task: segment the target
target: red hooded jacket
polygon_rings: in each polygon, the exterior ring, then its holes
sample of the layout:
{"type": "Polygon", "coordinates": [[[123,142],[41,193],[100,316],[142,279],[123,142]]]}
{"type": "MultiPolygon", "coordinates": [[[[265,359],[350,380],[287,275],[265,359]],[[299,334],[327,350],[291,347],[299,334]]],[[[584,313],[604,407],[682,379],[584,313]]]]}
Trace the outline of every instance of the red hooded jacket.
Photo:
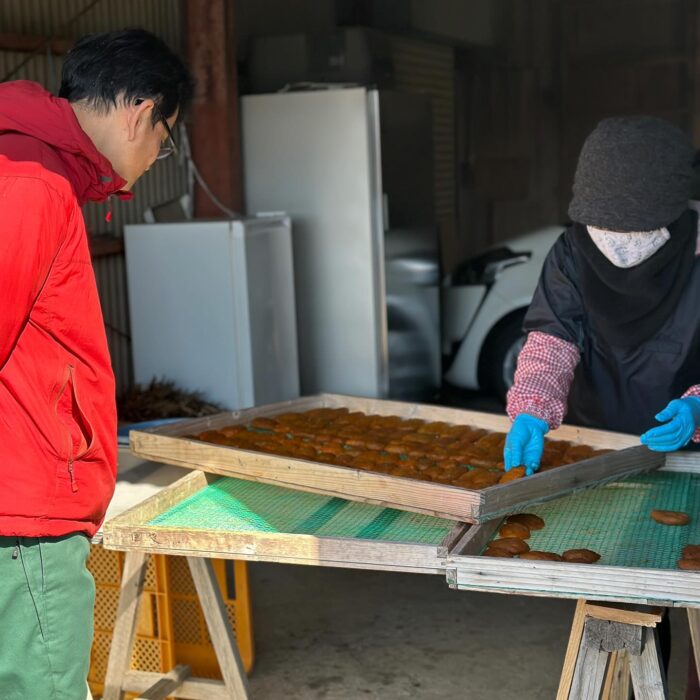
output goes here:
{"type": "Polygon", "coordinates": [[[114,488],[116,469],[116,430],[115,385],[81,207],[88,200],[99,201],[119,192],[125,184],[81,128],[67,100],[55,98],[34,82],[19,81],[0,85],[0,536],[56,536],[76,532],[93,535],[101,523],[114,488]]]}

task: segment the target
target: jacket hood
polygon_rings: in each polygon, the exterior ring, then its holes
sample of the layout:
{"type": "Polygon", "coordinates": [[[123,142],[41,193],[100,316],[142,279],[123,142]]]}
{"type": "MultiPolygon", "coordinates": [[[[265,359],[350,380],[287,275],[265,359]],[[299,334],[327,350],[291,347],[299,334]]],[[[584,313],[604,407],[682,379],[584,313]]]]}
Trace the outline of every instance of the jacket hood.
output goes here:
{"type": "Polygon", "coordinates": [[[133,194],[123,191],[126,182],[114,169],[106,157],[101,154],[81,127],[68,101],[54,96],[37,83],[26,81],[14,81],[0,84],[0,133],[19,133],[38,139],[52,147],[65,165],[66,172],[81,205],[88,201],[103,201],[111,195],[116,195],[123,199],[130,199],[133,194]]]}

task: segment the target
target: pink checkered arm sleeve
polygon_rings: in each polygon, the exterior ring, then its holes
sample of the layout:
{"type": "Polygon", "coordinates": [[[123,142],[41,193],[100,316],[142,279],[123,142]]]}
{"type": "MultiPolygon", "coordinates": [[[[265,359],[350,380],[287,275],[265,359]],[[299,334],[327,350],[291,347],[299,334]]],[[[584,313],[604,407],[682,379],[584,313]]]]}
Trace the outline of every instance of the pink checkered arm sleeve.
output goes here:
{"type": "Polygon", "coordinates": [[[507,413],[512,420],[521,413],[526,413],[546,421],[551,429],[559,428],[567,411],[567,398],[573,379],[575,369],[580,360],[580,353],[576,345],[549,334],[535,331],[529,333],[527,340],[520,353],[513,385],[507,395],[507,413]]]}
{"type": "MultiPolygon", "coordinates": [[[[688,397],[693,397],[700,398],[700,384],[691,386],[683,395],[683,398],[688,397]]],[[[700,443],[700,427],[695,432],[692,437],[692,441],[696,443],[700,443]]]]}

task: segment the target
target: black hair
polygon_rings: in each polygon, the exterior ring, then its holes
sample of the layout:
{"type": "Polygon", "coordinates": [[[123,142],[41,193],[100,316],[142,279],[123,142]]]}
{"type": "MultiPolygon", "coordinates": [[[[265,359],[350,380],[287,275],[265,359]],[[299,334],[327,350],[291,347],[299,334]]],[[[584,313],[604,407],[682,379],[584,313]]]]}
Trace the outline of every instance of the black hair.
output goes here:
{"type": "MultiPolygon", "coordinates": [[[[121,100],[126,104],[133,104],[143,99],[152,98],[164,117],[169,118],[179,109],[181,113],[187,108],[194,90],[194,81],[183,61],[159,38],[142,29],[127,29],[111,32],[92,34],[79,39],[66,56],[62,69],[62,79],[59,96],[75,102],[84,100],[95,109],[108,110],[121,100]]],[[[153,124],[159,121],[154,109],[153,124]]]]}

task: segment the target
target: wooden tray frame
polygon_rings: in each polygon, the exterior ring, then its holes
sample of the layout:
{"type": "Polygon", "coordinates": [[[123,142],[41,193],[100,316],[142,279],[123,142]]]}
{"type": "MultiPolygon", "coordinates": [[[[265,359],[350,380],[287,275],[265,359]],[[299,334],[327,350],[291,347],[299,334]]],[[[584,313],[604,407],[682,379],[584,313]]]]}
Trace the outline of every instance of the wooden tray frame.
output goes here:
{"type": "MultiPolygon", "coordinates": [[[[700,573],[681,570],[639,568],[483,557],[478,554],[500,526],[501,518],[470,529],[448,554],[445,562],[447,581],[451,588],[533,596],[597,600],[673,607],[700,608],[700,573]]],[[[700,473],[700,452],[671,453],[663,470],[700,473]]]]}
{"type": "Polygon", "coordinates": [[[495,431],[507,432],[511,421],[505,416],[426,405],[325,394],[315,396],[168,425],[145,431],[130,431],[130,446],[133,453],[146,459],[203,470],[212,473],[268,483],[285,487],[423,513],[458,521],[481,523],[531,504],[548,500],[630,474],[653,469],[664,464],[664,456],[639,445],[639,437],[569,426],[563,426],[549,434],[550,438],[618,451],[534,475],[527,478],[477,491],[402,477],[205,443],[185,436],[234,424],[249,423],[253,418],[291,411],[302,411],[324,407],[345,407],[352,411],[469,425],[495,431]]]}
{"type": "Polygon", "coordinates": [[[352,538],[339,538],[283,533],[261,533],[157,527],[148,524],[151,520],[220,478],[200,471],[194,471],[141,503],[110,520],[104,525],[103,544],[106,548],[127,551],[134,550],[160,554],[270,562],[419,573],[444,574],[444,561],[449,551],[471,526],[457,522],[439,546],[433,545],[352,538]]]}

